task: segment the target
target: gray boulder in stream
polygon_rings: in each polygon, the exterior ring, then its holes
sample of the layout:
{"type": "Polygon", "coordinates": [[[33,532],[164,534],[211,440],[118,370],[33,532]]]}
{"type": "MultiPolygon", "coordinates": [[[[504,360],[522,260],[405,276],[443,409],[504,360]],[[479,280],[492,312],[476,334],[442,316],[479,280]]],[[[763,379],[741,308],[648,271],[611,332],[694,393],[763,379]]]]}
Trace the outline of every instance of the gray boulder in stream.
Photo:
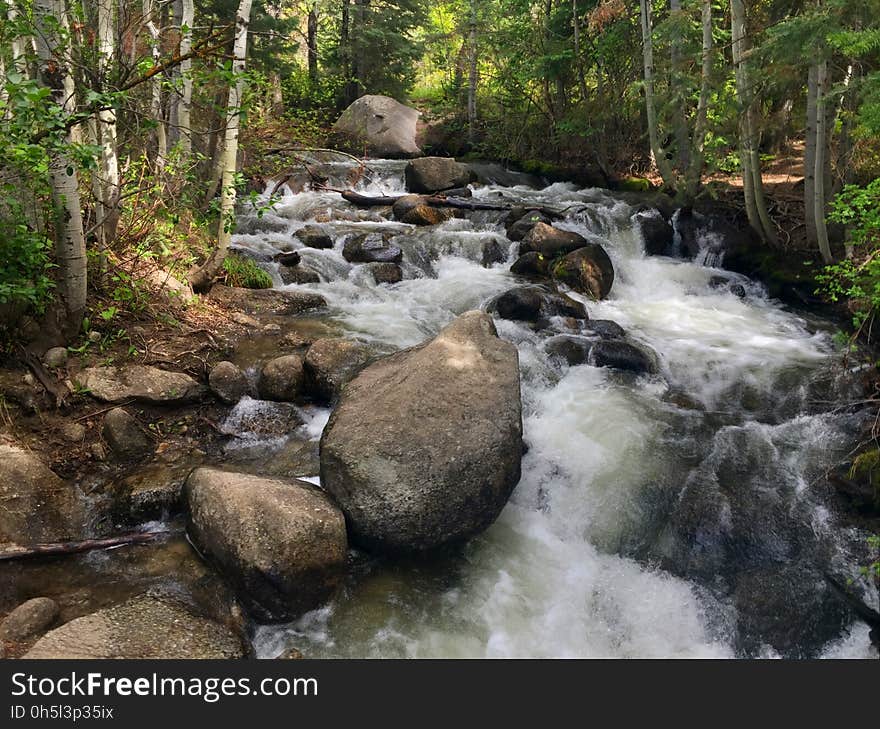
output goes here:
{"type": "Polygon", "coordinates": [[[416,142],[416,127],[420,112],[414,108],[408,107],[387,96],[375,95],[366,95],[359,98],[346,108],[333,126],[333,132],[336,142],[355,154],[363,154],[364,150],[373,156],[397,158],[418,156],[421,152],[416,142]]]}
{"type": "Polygon", "coordinates": [[[519,479],[522,450],[522,429],[518,353],[514,346],[499,339],[491,318],[481,311],[465,312],[427,343],[382,359],[363,370],[346,388],[324,431],[320,444],[321,484],[336,500],[345,514],[352,541],[370,550],[389,553],[417,553],[465,540],[484,530],[496,519],[519,479]]]}
{"type": "Polygon", "coordinates": [[[407,191],[414,193],[434,193],[459,187],[465,187],[471,180],[471,173],[467,166],[458,162],[454,159],[441,157],[425,157],[411,160],[405,168],[405,179],[407,191]]]}

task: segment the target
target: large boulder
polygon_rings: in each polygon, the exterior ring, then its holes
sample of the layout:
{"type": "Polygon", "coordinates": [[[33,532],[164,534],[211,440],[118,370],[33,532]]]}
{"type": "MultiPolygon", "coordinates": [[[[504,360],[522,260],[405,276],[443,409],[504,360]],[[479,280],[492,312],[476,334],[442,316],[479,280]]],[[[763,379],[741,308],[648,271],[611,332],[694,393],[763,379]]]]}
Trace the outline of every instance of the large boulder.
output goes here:
{"type": "MultiPolygon", "coordinates": [[[[506,224],[506,236],[512,241],[521,241],[539,222],[550,226],[551,220],[547,215],[537,210],[527,210],[522,212],[510,222],[506,224]]],[[[510,213],[507,218],[510,219],[510,213]]]]}
{"type": "Polygon", "coordinates": [[[395,201],[392,210],[395,219],[406,224],[424,226],[440,224],[453,217],[453,213],[449,209],[434,207],[426,203],[425,198],[418,195],[406,195],[395,201]]]}
{"type": "Polygon", "coordinates": [[[179,405],[198,401],[204,394],[206,389],[185,373],[162,370],[156,367],[141,365],[125,365],[116,367],[101,366],[86,368],[78,377],[79,382],[94,398],[111,403],[123,403],[131,400],[154,405],[179,405]]]}
{"type": "Polygon", "coordinates": [[[550,261],[545,257],[537,252],[531,251],[520,256],[511,267],[511,272],[518,275],[530,278],[545,278],[550,276],[550,261]]]}
{"type": "Polygon", "coordinates": [[[152,442],[135,418],[123,408],[118,407],[109,411],[104,418],[102,433],[103,438],[117,456],[124,458],[142,458],[152,454],[154,447],[152,442]]]}
{"type": "Polygon", "coordinates": [[[402,250],[389,242],[388,236],[377,233],[366,233],[351,237],[344,244],[342,254],[345,260],[351,263],[400,263],[403,257],[402,250]]]}
{"type": "Polygon", "coordinates": [[[241,639],[230,629],[216,622],[193,614],[188,608],[169,599],[143,594],[122,604],[77,618],[46,634],[23,657],[29,659],[231,659],[245,657],[241,639]]]}
{"type": "Polygon", "coordinates": [[[236,403],[243,397],[250,392],[250,386],[246,376],[242,370],[232,362],[226,361],[221,361],[211,369],[208,379],[210,389],[220,400],[227,404],[232,405],[236,403]]]}
{"type": "Polygon", "coordinates": [[[15,446],[0,443],[0,543],[11,543],[21,545],[44,542],[57,542],[82,538],[86,530],[87,510],[83,497],[73,486],[66,483],[47,467],[31,452],[15,446]]]}
{"type": "Polygon", "coordinates": [[[622,340],[616,339],[602,339],[593,346],[590,353],[590,360],[596,367],[606,367],[641,374],[655,374],[659,369],[658,359],[655,353],[646,347],[622,340]]]}
{"type": "Polygon", "coordinates": [[[298,285],[316,283],[320,283],[320,276],[313,270],[300,264],[295,266],[289,266],[283,265],[279,266],[279,275],[283,283],[287,285],[292,284],[298,285]]]}
{"type": "Polygon", "coordinates": [[[522,239],[519,251],[521,255],[528,252],[533,251],[550,258],[554,258],[562,254],[570,253],[587,245],[587,240],[577,233],[569,231],[565,231],[542,222],[537,222],[522,239]]]}
{"type": "Polygon", "coordinates": [[[297,230],[294,235],[301,241],[304,246],[317,249],[328,249],[333,247],[334,243],[333,239],[323,228],[313,225],[307,225],[297,230]]]}
{"type": "Polygon", "coordinates": [[[344,573],[347,551],[346,527],[343,515],[319,489],[305,482],[279,480],[200,467],[187,479],[186,492],[190,515],[189,534],[199,548],[235,586],[244,603],[258,619],[271,621],[291,619],[322,604],[337,588],[344,573]]]}
{"type": "Polygon", "coordinates": [[[304,360],[306,373],[317,399],[329,402],[336,399],[344,386],[369,362],[373,355],[371,348],[364,344],[343,338],[325,338],[318,340],[311,345],[304,360]]]}
{"type": "Polygon", "coordinates": [[[392,553],[421,552],[467,539],[482,531],[496,519],[520,477],[522,430],[518,358],[516,347],[499,339],[491,318],[483,312],[473,311],[463,314],[427,343],[382,359],[363,370],[346,388],[324,431],[320,451],[322,487],[334,496],[345,514],[352,539],[367,549],[392,553]]]}
{"type": "Polygon", "coordinates": [[[608,255],[600,245],[593,243],[588,244],[566,255],[553,266],[552,274],[555,279],[569,286],[576,291],[585,294],[595,300],[600,300],[606,297],[610,291],[614,280],[614,272],[613,265],[608,255]]]}
{"type": "Polygon", "coordinates": [[[467,166],[451,158],[439,157],[422,157],[408,162],[405,171],[406,190],[413,193],[425,193],[429,194],[466,186],[471,180],[471,173],[467,166]]]}
{"type": "Polygon", "coordinates": [[[421,151],[416,143],[416,127],[420,112],[404,105],[387,96],[375,95],[365,95],[355,101],[345,109],[333,126],[333,132],[339,144],[354,153],[367,153],[373,156],[394,158],[419,156],[421,151]]]}

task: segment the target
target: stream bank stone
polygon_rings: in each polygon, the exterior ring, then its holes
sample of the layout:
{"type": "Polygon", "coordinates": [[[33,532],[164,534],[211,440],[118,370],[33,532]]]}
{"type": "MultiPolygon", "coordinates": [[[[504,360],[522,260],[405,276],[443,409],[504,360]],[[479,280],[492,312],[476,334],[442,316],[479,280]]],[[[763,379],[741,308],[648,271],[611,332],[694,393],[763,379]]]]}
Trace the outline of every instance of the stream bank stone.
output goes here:
{"type": "Polygon", "coordinates": [[[217,565],[235,586],[248,609],[261,620],[276,621],[288,620],[320,605],[336,591],[344,573],[347,551],[346,527],[343,515],[319,489],[305,482],[273,479],[200,467],[187,480],[186,493],[190,514],[189,533],[202,552],[217,565]]]}
{"type": "Polygon", "coordinates": [[[43,636],[23,658],[32,659],[231,659],[244,657],[244,650],[240,638],[228,628],[214,621],[195,615],[182,605],[166,598],[143,595],[126,602],[73,620],[43,636]]]}
{"type": "Polygon", "coordinates": [[[326,338],[318,340],[312,344],[307,353],[304,362],[307,375],[312,384],[316,399],[330,402],[336,399],[344,386],[354,378],[357,374],[369,361],[373,355],[372,349],[366,345],[343,338],[326,338]]]}
{"type": "Polygon", "coordinates": [[[46,597],[39,597],[26,601],[17,607],[0,622],[0,642],[5,641],[23,642],[45,632],[59,617],[59,605],[53,600],[46,597]]]}
{"type": "Polygon", "coordinates": [[[271,360],[265,364],[261,372],[258,387],[260,395],[265,399],[286,402],[292,402],[297,398],[302,389],[304,378],[304,366],[303,359],[298,355],[292,354],[282,356],[271,360]]]}
{"type": "Polygon", "coordinates": [[[249,289],[229,287],[216,283],[211,289],[208,298],[229,308],[239,310],[249,314],[294,315],[326,306],[326,300],[318,294],[310,292],[294,291],[283,291],[275,289],[249,289]]]}
{"type": "Polygon", "coordinates": [[[0,443],[0,543],[10,543],[22,545],[45,542],[58,542],[82,538],[86,532],[87,512],[80,494],[72,485],[66,483],[40,461],[36,455],[19,447],[0,443]]]}
{"type": "Polygon", "coordinates": [[[518,353],[514,346],[499,339],[491,318],[485,312],[473,311],[461,315],[429,342],[382,359],[367,367],[347,385],[324,431],[320,445],[321,485],[336,499],[345,514],[352,540],[369,550],[390,553],[417,553],[468,539],[485,529],[496,519],[519,479],[522,450],[522,429],[518,353]]]}
{"type": "Polygon", "coordinates": [[[245,395],[249,393],[250,387],[247,378],[240,368],[230,361],[222,361],[213,367],[209,375],[209,386],[212,392],[223,402],[230,405],[234,405],[245,395]]]}
{"type": "Polygon", "coordinates": [[[122,408],[114,408],[105,415],[102,433],[104,439],[115,454],[124,458],[145,457],[153,451],[153,445],[150,439],[145,434],[134,417],[122,408]]]}
{"type": "Polygon", "coordinates": [[[79,377],[79,382],[94,398],[111,403],[120,403],[130,400],[157,405],[177,405],[191,403],[200,399],[204,393],[204,388],[187,374],[162,370],[152,366],[136,365],[127,365],[118,367],[91,367],[84,370],[79,377]]]}

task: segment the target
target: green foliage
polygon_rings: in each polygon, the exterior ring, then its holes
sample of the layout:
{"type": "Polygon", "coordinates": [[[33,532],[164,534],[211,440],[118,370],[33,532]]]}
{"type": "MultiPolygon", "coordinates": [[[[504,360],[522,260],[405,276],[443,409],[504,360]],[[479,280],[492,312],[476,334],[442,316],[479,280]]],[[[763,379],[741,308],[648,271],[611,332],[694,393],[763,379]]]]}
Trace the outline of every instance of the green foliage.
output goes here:
{"type": "Polygon", "coordinates": [[[856,257],[826,267],[816,277],[830,301],[847,301],[854,310],[853,324],[858,329],[874,316],[880,305],[880,177],[864,187],[849,185],[832,201],[829,220],[845,225],[856,252],[856,257]]]}
{"type": "Polygon", "coordinates": [[[226,278],[226,284],[230,286],[255,289],[265,289],[272,288],[273,284],[271,276],[257,265],[253,260],[229,254],[224,260],[223,266],[226,278]]]}

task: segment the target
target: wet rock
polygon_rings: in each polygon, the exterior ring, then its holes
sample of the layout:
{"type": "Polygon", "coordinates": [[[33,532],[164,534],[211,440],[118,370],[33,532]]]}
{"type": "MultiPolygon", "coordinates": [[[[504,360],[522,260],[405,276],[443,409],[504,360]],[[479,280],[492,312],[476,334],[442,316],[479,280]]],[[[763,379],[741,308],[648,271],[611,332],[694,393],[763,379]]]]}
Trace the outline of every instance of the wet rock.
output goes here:
{"type": "Polygon", "coordinates": [[[644,346],[616,339],[603,339],[593,345],[590,356],[591,363],[598,367],[607,367],[639,374],[655,374],[659,369],[656,355],[644,346]]]}
{"type": "Polygon", "coordinates": [[[318,294],[309,292],[293,291],[284,291],[273,289],[244,289],[215,284],[211,289],[208,298],[230,308],[234,308],[249,314],[265,314],[288,315],[297,314],[326,306],[326,300],[318,294]]]}
{"type": "Polygon", "coordinates": [[[436,225],[452,218],[453,214],[450,209],[432,207],[425,202],[425,198],[417,195],[408,195],[402,197],[395,202],[392,211],[395,219],[406,224],[425,226],[436,225]]]}
{"type": "Polygon", "coordinates": [[[302,424],[302,417],[298,408],[293,403],[258,400],[245,396],[236,404],[222,424],[220,429],[224,434],[247,440],[263,440],[270,438],[287,437],[302,424]]]}
{"type": "Polygon", "coordinates": [[[419,552],[468,539],[486,528],[497,517],[519,479],[522,450],[522,426],[517,348],[499,339],[491,318],[483,312],[465,312],[427,343],[380,360],[363,370],[344,390],[321,439],[321,487],[334,496],[344,512],[354,542],[378,552],[419,552]]]}
{"type": "Polygon", "coordinates": [[[117,367],[89,367],[79,374],[79,382],[94,398],[111,403],[119,403],[131,400],[156,405],[178,405],[198,401],[204,395],[204,388],[185,373],[162,370],[155,367],[140,365],[126,365],[117,367]]]}
{"type": "Polygon", "coordinates": [[[730,286],[730,292],[734,295],[741,299],[745,298],[747,294],[745,287],[741,284],[734,284],[730,286]]]}
{"type": "Polygon", "coordinates": [[[36,455],[19,447],[0,443],[0,543],[6,542],[23,545],[41,542],[55,542],[82,538],[87,529],[88,515],[83,498],[75,487],[66,483],[41,462],[36,455]]]}
{"type": "Polygon", "coordinates": [[[48,350],[43,357],[43,362],[47,368],[57,369],[65,366],[68,359],[68,350],[64,347],[55,347],[48,350]]]}
{"type": "Polygon", "coordinates": [[[119,522],[132,525],[148,521],[166,519],[181,512],[182,506],[182,488],[190,468],[170,467],[164,463],[151,464],[124,478],[114,486],[112,493],[112,517],[119,522]]]}
{"type": "Polygon", "coordinates": [[[789,564],[775,564],[742,573],[738,576],[733,594],[733,602],[737,612],[737,648],[742,654],[752,657],[762,656],[767,645],[784,658],[816,658],[821,647],[841,634],[852,618],[849,610],[833,593],[820,573],[810,563],[796,562],[789,564]]]}
{"type": "Polygon", "coordinates": [[[272,359],[263,366],[258,383],[258,390],[263,399],[292,402],[297,398],[302,389],[304,378],[304,367],[303,360],[299,355],[291,354],[272,359]]]}
{"type": "Polygon", "coordinates": [[[250,391],[250,386],[246,377],[239,367],[228,361],[222,361],[213,367],[208,378],[210,389],[220,400],[227,404],[235,404],[250,391]]]}
{"type": "Polygon", "coordinates": [[[273,260],[281,266],[288,267],[297,267],[301,262],[301,255],[295,251],[286,252],[280,253],[273,257],[273,260]]]}
{"type": "Polygon", "coordinates": [[[429,194],[439,192],[453,188],[466,186],[471,180],[471,173],[467,166],[451,158],[437,157],[421,157],[408,162],[405,169],[405,180],[407,192],[422,194],[429,194]]]}
{"type": "Polygon", "coordinates": [[[372,349],[364,344],[343,338],[325,338],[318,340],[311,345],[305,357],[305,368],[317,399],[328,402],[335,400],[345,385],[352,380],[374,355],[372,349]]]}
{"type": "Polygon", "coordinates": [[[200,467],[187,479],[186,494],[190,515],[188,531],[201,552],[214,562],[235,587],[246,606],[258,619],[272,621],[288,620],[320,605],[331,596],[340,583],[344,572],[347,550],[346,524],[343,515],[319,489],[301,481],[270,479],[200,467]]]}
{"type": "Polygon", "coordinates": [[[446,197],[471,198],[473,196],[473,192],[471,188],[467,186],[460,187],[444,190],[442,194],[446,197]]]}
{"type": "Polygon", "coordinates": [[[620,325],[613,321],[609,320],[597,320],[593,319],[585,322],[584,327],[592,333],[604,339],[623,339],[626,335],[625,331],[620,325]]]}
{"type": "Polygon", "coordinates": [[[590,353],[594,343],[588,339],[581,337],[566,335],[561,335],[548,340],[545,346],[547,353],[564,361],[570,366],[576,366],[588,363],[590,353]]]}
{"type": "Polygon", "coordinates": [[[354,236],[345,242],[342,253],[345,260],[351,263],[400,263],[403,257],[402,249],[389,243],[387,235],[376,233],[369,233],[354,236]]]}
{"type": "Polygon", "coordinates": [[[376,284],[393,284],[398,283],[403,279],[403,275],[401,267],[395,263],[371,263],[365,265],[372,275],[376,284]]]}
{"type": "Polygon", "coordinates": [[[557,316],[572,317],[578,319],[587,319],[587,312],[582,304],[566,296],[552,293],[533,286],[519,286],[502,293],[489,303],[488,310],[497,313],[499,317],[503,319],[536,322],[545,317],[557,316]]]}
{"type": "Polygon", "coordinates": [[[606,297],[610,291],[614,281],[614,271],[612,263],[604,249],[596,243],[588,243],[587,245],[566,255],[553,266],[552,275],[556,280],[569,286],[573,289],[596,300],[600,300],[606,297]]]}
{"type": "Polygon", "coordinates": [[[506,225],[506,233],[509,240],[514,241],[522,241],[532,230],[539,223],[550,225],[551,221],[550,218],[541,212],[536,210],[523,210],[521,215],[511,222],[506,225]]]}
{"type": "Polygon", "coordinates": [[[301,265],[292,267],[283,265],[279,267],[279,274],[284,284],[308,284],[320,282],[320,276],[314,271],[301,265]]]}
{"type": "Polygon", "coordinates": [[[53,625],[59,616],[59,606],[54,600],[44,597],[37,597],[29,600],[17,607],[0,622],[0,641],[24,642],[43,633],[53,625]]]}
{"type": "Polygon", "coordinates": [[[24,657],[30,659],[109,659],[113,658],[134,659],[224,659],[243,658],[244,651],[240,638],[228,628],[218,623],[196,615],[182,605],[167,598],[143,595],[124,603],[75,619],[48,633],[39,640],[24,657]]]}
{"type": "Polygon", "coordinates": [[[416,125],[420,112],[404,105],[387,96],[373,95],[364,95],[348,106],[334,124],[332,129],[335,140],[342,148],[355,154],[363,154],[365,150],[369,154],[376,157],[396,158],[418,156],[421,152],[416,142],[416,125]]]}
{"type": "Polygon", "coordinates": [[[551,259],[563,254],[570,253],[586,246],[588,241],[577,233],[562,230],[538,221],[523,238],[520,247],[520,254],[534,251],[551,259]]]}
{"type": "Polygon", "coordinates": [[[481,239],[481,263],[484,267],[488,267],[506,260],[507,256],[507,250],[495,236],[481,239]]]}
{"type": "Polygon", "coordinates": [[[289,224],[287,220],[273,215],[265,215],[261,216],[253,215],[243,215],[236,218],[235,229],[236,234],[256,235],[262,233],[277,233],[286,231],[289,224]]]}
{"type": "Polygon", "coordinates": [[[545,278],[550,276],[550,262],[547,258],[536,252],[532,251],[521,255],[514,263],[511,267],[511,272],[515,274],[531,278],[545,278]]]}
{"type": "Polygon", "coordinates": [[[656,210],[638,212],[633,218],[634,222],[642,237],[646,254],[651,255],[672,255],[673,249],[674,230],[671,224],[656,210]]]}
{"type": "Polygon", "coordinates": [[[311,225],[307,225],[297,230],[294,235],[307,247],[317,249],[328,249],[333,248],[334,244],[333,238],[323,229],[317,226],[311,225]]]}
{"type": "Polygon", "coordinates": [[[153,443],[143,431],[135,418],[122,408],[114,408],[105,415],[102,431],[102,435],[107,444],[116,455],[125,458],[143,457],[154,452],[153,443]]]}
{"type": "Polygon", "coordinates": [[[244,327],[258,329],[261,327],[260,322],[256,319],[240,312],[232,312],[230,315],[230,319],[236,323],[244,327]]]}

